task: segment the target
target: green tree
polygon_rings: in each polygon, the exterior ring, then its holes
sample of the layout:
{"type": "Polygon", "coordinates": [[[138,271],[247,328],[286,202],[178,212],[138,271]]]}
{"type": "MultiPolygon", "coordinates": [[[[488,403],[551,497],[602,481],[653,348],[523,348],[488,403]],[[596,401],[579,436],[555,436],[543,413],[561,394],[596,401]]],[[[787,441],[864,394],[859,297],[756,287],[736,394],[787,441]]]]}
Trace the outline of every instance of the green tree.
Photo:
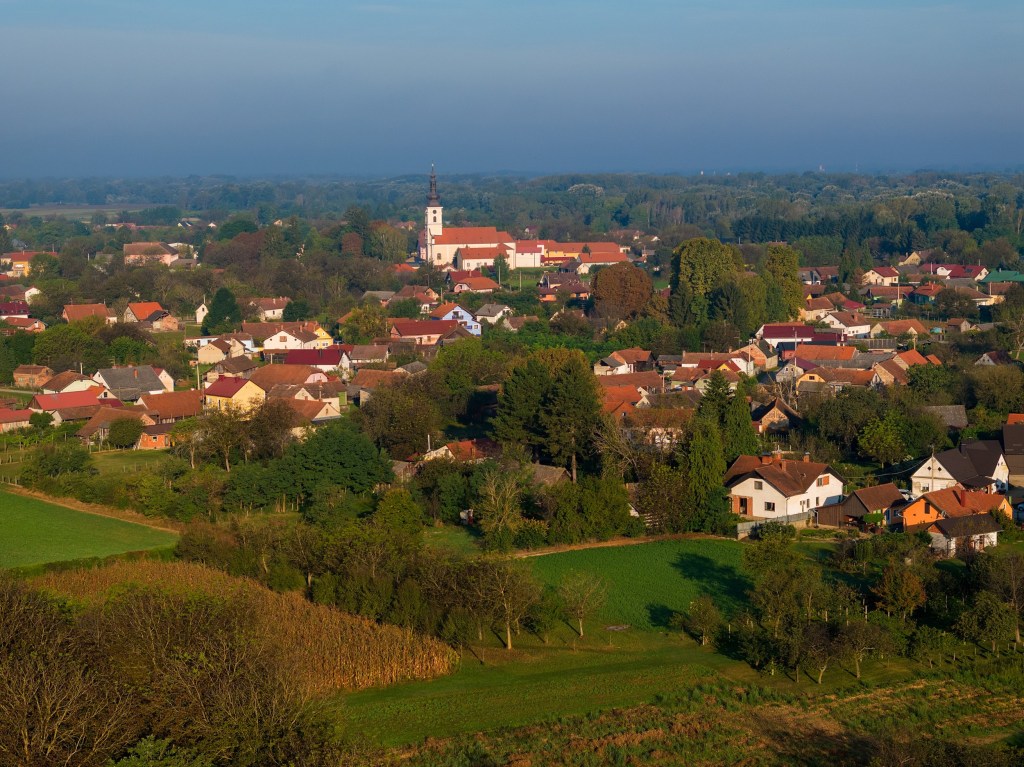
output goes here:
{"type": "Polygon", "coordinates": [[[721,614],[711,597],[707,595],[703,595],[693,600],[690,604],[686,622],[688,630],[699,639],[701,645],[705,646],[714,639],[722,624],[721,614]]]}
{"type": "Polygon", "coordinates": [[[378,387],[372,397],[358,410],[358,419],[364,432],[381,448],[402,459],[427,450],[429,440],[440,434],[444,422],[438,402],[415,388],[410,381],[397,384],[378,387]]]}
{"type": "Polygon", "coordinates": [[[1018,623],[1018,618],[1008,604],[1000,600],[998,596],[988,591],[982,591],[975,598],[973,604],[967,607],[957,622],[957,631],[964,638],[982,645],[989,644],[993,653],[997,651],[997,643],[1014,639],[1018,623]]]}
{"type": "Polygon", "coordinates": [[[872,589],[879,601],[879,606],[888,614],[897,613],[903,623],[914,611],[926,602],[926,593],[921,580],[907,567],[896,562],[890,562],[884,569],[878,581],[872,589]]]}
{"type": "Polygon", "coordinates": [[[576,354],[569,358],[565,365],[556,373],[544,398],[540,415],[540,420],[545,432],[545,448],[555,463],[569,468],[573,482],[577,481],[577,466],[579,457],[592,455],[594,438],[600,421],[600,407],[596,381],[582,354],[576,354]]]}
{"type": "Polygon", "coordinates": [[[580,639],[584,637],[584,622],[586,618],[600,610],[607,597],[607,584],[603,579],[588,572],[577,571],[568,573],[564,576],[558,587],[558,593],[566,618],[575,622],[580,639]]]}
{"type": "Polygon", "coordinates": [[[708,532],[714,531],[727,511],[727,492],[723,485],[723,479],[727,468],[724,456],[720,431],[717,423],[707,418],[698,417],[692,422],[689,441],[684,449],[685,460],[686,488],[683,504],[688,516],[688,530],[708,532]]]}
{"type": "Polygon", "coordinates": [[[895,463],[905,458],[907,454],[907,449],[902,436],[904,425],[903,420],[895,410],[889,410],[882,419],[874,418],[865,425],[858,437],[858,445],[862,454],[879,462],[884,466],[895,463]]]}
{"type": "Polygon", "coordinates": [[[803,286],[799,276],[799,252],[786,245],[769,245],[764,259],[761,264],[762,274],[770,277],[770,284],[777,285],[781,292],[783,302],[786,308],[786,317],[791,318],[797,317],[804,304],[803,291],[803,286]]]}
{"type": "Polygon", "coordinates": [[[235,330],[242,324],[242,313],[235,296],[229,289],[223,287],[217,290],[209,307],[209,311],[203,321],[202,330],[205,335],[226,333],[235,330]]]}
{"type": "Polygon", "coordinates": [[[741,455],[754,455],[758,448],[758,437],[753,425],[748,404],[745,397],[738,392],[729,399],[722,421],[722,436],[724,456],[728,465],[741,455]]]}
{"type": "Polygon", "coordinates": [[[307,301],[301,298],[297,298],[288,302],[283,311],[282,316],[282,320],[286,322],[292,322],[305,320],[309,319],[312,311],[307,301]]]}
{"type": "Polygon", "coordinates": [[[85,322],[52,326],[38,335],[33,348],[33,361],[37,364],[47,366],[56,371],[82,369],[89,374],[109,364],[109,357],[105,344],[89,332],[91,325],[85,322]]]}
{"type": "Polygon", "coordinates": [[[717,240],[706,238],[694,238],[683,243],[673,252],[671,285],[673,317],[678,324],[703,324],[709,317],[711,291],[730,278],[737,270],[732,250],[717,240]]]}
{"type": "Polygon", "coordinates": [[[138,441],[143,431],[144,427],[141,420],[137,418],[126,417],[115,419],[110,423],[108,441],[113,447],[122,449],[133,447],[138,441]]]}

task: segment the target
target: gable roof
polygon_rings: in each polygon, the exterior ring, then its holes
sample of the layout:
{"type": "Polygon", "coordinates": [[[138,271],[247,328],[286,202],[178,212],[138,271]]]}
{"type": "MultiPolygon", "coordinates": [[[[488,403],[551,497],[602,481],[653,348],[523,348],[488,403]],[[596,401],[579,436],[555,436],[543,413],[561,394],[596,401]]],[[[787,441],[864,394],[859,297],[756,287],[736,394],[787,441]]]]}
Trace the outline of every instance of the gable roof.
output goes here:
{"type": "Polygon", "coordinates": [[[392,320],[391,329],[399,336],[408,337],[442,335],[460,326],[456,320],[392,320]]]}
{"type": "Polygon", "coordinates": [[[134,302],[128,304],[127,307],[138,320],[146,320],[156,314],[166,311],[159,302],[134,302]]]}
{"type": "Polygon", "coordinates": [[[750,477],[756,477],[770,484],[781,493],[788,497],[802,494],[808,490],[823,473],[834,473],[828,464],[770,456],[757,457],[744,455],[737,458],[725,475],[724,486],[730,487],[750,477]]]}
{"type": "Polygon", "coordinates": [[[152,366],[131,366],[127,367],[99,369],[96,375],[101,378],[114,395],[121,399],[132,398],[137,399],[140,393],[150,391],[164,391],[165,387],[152,366]]]}
{"type": "Polygon", "coordinates": [[[30,407],[44,411],[52,411],[67,408],[91,406],[102,404],[98,396],[104,390],[98,385],[85,391],[65,392],[54,394],[36,394],[30,402],[30,407]]]}
{"type": "Polygon", "coordinates": [[[244,355],[239,355],[221,361],[215,365],[214,369],[220,372],[231,374],[237,374],[252,370],[258,367],[257,363],[250,358],[244,355]]]}
{"type": "Polygon", "coordinates": [[[377,370],[364,368],[359,370],[351,380],[351,385],[362,389],[371,390],[375,389],[380,386],[392,384],[397,382],[403,378],[405,374],[390,370],[377,370]]]}
{"type": "Polygon", "coordinates": [[[42,388],[60,392],[70,384],[79,381],[92,381],[92,379],[75,371],[68,370],[54,375],[43,384],[42,388]]]}
{"type": "Polygon", "coordinates": [[[338,367],[341,363],[342,357],[342,349],[335,344],[326,348],[318,349],[289,350],[285,356],[284,363],[289,365],[322,366],[338,367]]]}
{"type": "Polygon", "coordinates": [[[853,491],[844,502],[844,511],[851,516],[860,516],[864,513],[872,513],[888,509],[894,505],[903,502],[904,498],[898,487],[892,483],[872,486],[853,491]],[[865,511],[857,510],[857,505],[849,502],[854,499],[860,503],[865,511]]]}
{"type": "Polygon", "coordinates": [[[480,306],[476,312],[476,317],[498,317],[504,312],[510,311],[510,309],[507,305],[495,303],[487,303],[480,306]]]}
{"type": "Polygon", "coordinates": [[[942,519],[936,521],[933,526],[947,538],[954,539],[969,536],[997,533],[1001,531],[1002,527],[990,513],[982,513],[965,516],[942,519]]]}
{"type": "Polygon", "coordinates": [[[497,243],[513,243],[514,239],[506,232],[498,230],[494,227],[445,227],[441,234],[434,236],[433,241],[435,245],[489,245],[497,243]]]}
{"type": "Polygon", "coordinates": [[[812,344],[797,344],[795,351],[795,356],[809,361],[826,360],[852,360],[858,351],[855,346],[832,346],[812,344]]]}
{"type": "Polygon", "coordinates": [[[161,419],[173,418],[180,419],[198,415],[202,410],[202,393],[198,390],[182,390],[184,391],[165,392],[158,394],[144,394],[138,402],[161,419]]]}
{"type": "Polygon", "coordinates": [[[138,420],[145,426],[151,421],[144,408],[130,407],[112,407],[106,406],[99,408],[79,430],[76,434],[81,437],[90,437],[101,429],[108,429],[114,421],[125,419],[138,420]]]}
{"type": "Polygon", "coordinates": [[[468,277],[456,283],[456,287],[463,285],[468,292],[490,290],[497,290],[500,286],[493,280],[487,277],[468,277]]]}
{"type": "Polygon", "coordinates": [[[246,384],[250,383],[249,379],[230,377],[221,377],[211,384],[207,385],[203,393],[206,397],[233,398],[246,384]]]}
{"type": "Polygon", "coordinates": [[[308,365],[296,364],[273,364],[261,367],[253,371],[250,380],[262,389],[268,391],[278,384],[304,384],[310,376],[322,372],[308,365]]]}
{"type": "Polygon", "coordinates": [[[936,454],[935,458],[950,474],[954,479],[966,486],[985,486],[992,483],[992,478],[1002,454],[1002,448],[998,440],[975,440],[962,443],[957,447],[936,454]]]}
{"type": "Polygon", "coordinates": [[[111,313],[103,303],[94,303],[92,304],[68,304],[64,306],[63,313],[68,323],[75,322],[84,320],[93,317],[98,317],[105,320],[111,313]]]}

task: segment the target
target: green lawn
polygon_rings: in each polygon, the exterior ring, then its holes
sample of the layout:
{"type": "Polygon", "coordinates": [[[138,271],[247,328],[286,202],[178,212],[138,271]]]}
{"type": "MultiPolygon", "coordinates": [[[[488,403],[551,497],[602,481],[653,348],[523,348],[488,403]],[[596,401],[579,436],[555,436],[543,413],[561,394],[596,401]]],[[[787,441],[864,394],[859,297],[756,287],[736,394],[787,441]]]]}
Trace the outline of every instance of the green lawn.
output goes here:
{"type": "Polygon", "coordinates": [[[479,536],[467,528],[459,526],[446,525],[442,527],[428,528],[424,533],[424,543],[429,547],[435,548],[469,556],[481,553],[481,549],[479,541],[479,536]]]}
{"type": "Polygon", "coordinates": [[[608,597],[600,618],[607,623],[622,624],[644,630],[663,628],[674,611],[685,611],[692,599],[704,594],[710,595],[726,614],[733,612],[743,603],[745,593],[752,585],[739,568],[744,543],[712,539],[689,540],[665,541],[627,546],[589,549],[529,559],[538,576],[547,583],[557,584],[567,572],[575,570],[590,572],[603,578],[609,583],[608,597]]]}
{"type": "MultiPolygon", "coordinates": [[[[847,668],[832,669],[820,688],[803,674],[796,681],[783,674],[764,677],[745,664],[701,646],[687,636],[660,628],[672,610],[683,610],[695,596],[707,592],[728,611],[741,605],[749,583],[738,567],[743,544],[724,540],[696,539],[591,549],[530,558],[526,560],[542,580],[555,584],[567,571],[584,570],[600,574],[610,582],[608,601],[602,613],[586,623],[586,638],[580,639],[564,622],[555,626],[545,641],[523,630],[515,639],[512,653],[502,649],[498,635],[488,633],[483,642],[464,652],[462,665],[451,677],[350,694],[337,698],[340,719],[351,735],[379,745],[395,746],[504,727],[519,726],[562,717],[640,704],[708,679],[724,679],[741,686],[756,683],[790,691],[831,693],[859,685],[847,668]]],[[[865,665],[864,683],[879,683],[905,676],[908,667],[905,661],[894,659],[865,665]]],[[[434,545],[451,545],[443,529],[430,540],[434,545]]]]}
{"type": "Polygon", "coordinates": [[[172,545],[177,538],[175,534],[132,523],[79,511],[0,491],[0,568],[19,567],[93,557],[102,557],[133,551],[153,549],[172,545]]]}
{"type": "Polygon", "coordinates": [[[153,472],[158,470],[160,466],[168,460],[169,455],[166,451],[158,450],[127,450],[123,451],[106,451],[92,454],[95,468],[102,474],[130,473],[140,471],[146,471],[153,472]]]}

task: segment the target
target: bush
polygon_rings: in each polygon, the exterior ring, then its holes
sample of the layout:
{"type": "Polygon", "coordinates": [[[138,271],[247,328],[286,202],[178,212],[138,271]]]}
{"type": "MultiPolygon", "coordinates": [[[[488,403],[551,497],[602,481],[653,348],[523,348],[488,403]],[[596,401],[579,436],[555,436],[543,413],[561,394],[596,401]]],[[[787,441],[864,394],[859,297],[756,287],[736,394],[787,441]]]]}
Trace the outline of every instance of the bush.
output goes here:
{"type": "Polygon", "coordinates": [[[534,549],[542,547],[547,544],[548,526],[544,521],[539,520],[528,519],[523,521],[516,531],[513,538],[513,544],[515,548],[522,549],[534,549]]]}
{"type": "Polygon", "coordinates": [[[110,423],[108,441],[112,447],[123,449],[134,447],[138,441],[143,431],[143,425],[140,419],[126,417],[116,419],[110,423]]]}

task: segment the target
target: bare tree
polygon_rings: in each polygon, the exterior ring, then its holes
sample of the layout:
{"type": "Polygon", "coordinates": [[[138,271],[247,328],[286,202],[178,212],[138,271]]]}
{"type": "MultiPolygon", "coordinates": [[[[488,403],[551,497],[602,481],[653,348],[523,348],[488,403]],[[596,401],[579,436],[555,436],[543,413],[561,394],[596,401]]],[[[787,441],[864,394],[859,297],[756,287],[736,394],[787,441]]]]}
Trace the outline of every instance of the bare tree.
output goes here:
{"type": "Polygon", "coordinates": [[[599,577],[585,572],[571,572],[564,577],[558,588],[558,594],[567,617],[576,622],[579,636],[584,637],[584,620],[590,615],[599,610],[604,603],[607,595],[607,583],[599,577]]]}
{"type": "Polygon", "coordinates": [[[480,559],[482,566],[478,571],[478,577],[483,579],[483,592],[494,616],[501,623],[504,630],[504,643],[507,650],[512,650],[512,628],[516,627],[532,606],[540,597],[540,587],[531,574],[521,562],[492,558],[480,559]]]}

